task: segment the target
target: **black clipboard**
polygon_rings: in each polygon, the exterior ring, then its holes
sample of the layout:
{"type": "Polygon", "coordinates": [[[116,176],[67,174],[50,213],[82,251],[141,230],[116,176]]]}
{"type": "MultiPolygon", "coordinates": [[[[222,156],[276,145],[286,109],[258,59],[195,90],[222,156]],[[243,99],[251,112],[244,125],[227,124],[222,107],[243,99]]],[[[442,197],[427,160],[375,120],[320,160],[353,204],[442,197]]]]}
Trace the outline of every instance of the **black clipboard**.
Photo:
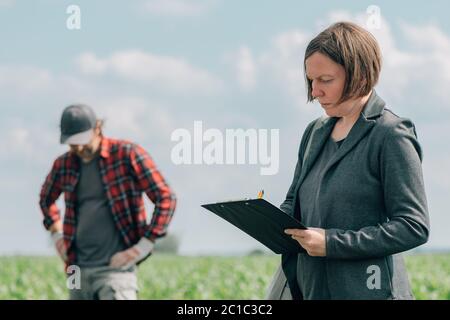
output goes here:
{"type": "Polygon", "coordinates": [[[285,229],[293,228],[300,229],[307,229],[302,223],[284,212],[264,199],[253,199],[251,200],[244,200],[206,204],[202,205],[202,207],[214,213],[240,229],[263,244],[277,254],[303,252],[305,251],[294,238],[284,233],[285,229]]]}

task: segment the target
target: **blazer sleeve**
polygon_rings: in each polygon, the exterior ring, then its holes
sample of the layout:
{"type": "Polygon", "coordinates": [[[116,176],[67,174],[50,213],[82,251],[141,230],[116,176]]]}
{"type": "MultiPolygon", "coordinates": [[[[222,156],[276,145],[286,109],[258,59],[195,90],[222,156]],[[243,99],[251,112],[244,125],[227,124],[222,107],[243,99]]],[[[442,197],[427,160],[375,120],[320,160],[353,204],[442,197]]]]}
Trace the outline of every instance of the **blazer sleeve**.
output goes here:
{"type": "Polygon", "coordinates": [[[410,120],[400,119],[396,124],[390,127],[385,135],[380,155],[380,176],[383,190],[385,209],[388,217],[387,221],[376,226],[368,226],[356,231],[333,229],[326,229],[326,242],[327,258],[355,259],[385,256],[408,250],[423,244],[428,241],[430,228],[428,211],[421,164],[422,160],[422,150],[417,140],[414,125],[410,120]]]}

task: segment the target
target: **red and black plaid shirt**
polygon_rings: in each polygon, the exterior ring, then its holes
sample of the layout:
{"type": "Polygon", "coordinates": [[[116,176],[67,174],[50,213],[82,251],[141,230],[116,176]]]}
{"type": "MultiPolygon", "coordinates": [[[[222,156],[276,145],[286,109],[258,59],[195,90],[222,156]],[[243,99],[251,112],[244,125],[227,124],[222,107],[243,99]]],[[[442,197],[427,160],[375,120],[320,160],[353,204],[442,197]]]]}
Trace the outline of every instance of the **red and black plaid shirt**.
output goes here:
{"type": "MultiPolygon", "coordinates": [[[[106,188],[106,194],[117,229],[120,233],[127,247],[130,247],[139,241],[141,237],[146,237],[152,240],[164,236],[174,213],[176,202],[175,196],[156,167],[150,156],[142,147],[127,141],[111,139],[103,137],[101,142],[99,164],[102,180],[106,188]],[[155,206],[151,221],[147,224],[142,192],[146,193],[155,206]]],[[[55,202],[63,191],[64,192],[65,204],[65,210],[63,230],[68,259],[67,264],[76,264],[76,253],[73,246],[75,238],[77,223],[76,200],[76,186],[79,179],[80,159],[74,154],[67,152],[56,159],[42,187],[40,194],[40,206],[44,216],[44,225],[48,230],[52,224],[60,220],[60,212],[55,202]]]]}

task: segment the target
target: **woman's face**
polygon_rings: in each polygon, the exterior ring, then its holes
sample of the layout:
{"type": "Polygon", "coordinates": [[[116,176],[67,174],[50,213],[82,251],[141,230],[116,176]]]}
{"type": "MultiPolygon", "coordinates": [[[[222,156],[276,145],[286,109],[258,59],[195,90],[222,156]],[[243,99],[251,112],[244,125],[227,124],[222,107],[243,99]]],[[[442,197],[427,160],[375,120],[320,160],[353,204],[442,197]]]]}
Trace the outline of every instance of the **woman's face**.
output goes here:
{"type": "Polygon", "coordinates": [[[318,100],[328,116],[333,117],[341,117],[349,114],[352,110],[353,105],[352,101],[347,101],[337,104],[341,97],[344,89],[346,78],[344,67],[335,62],[325,55],[315,51],[306,61],[306,77],[312,81],[312,96],[318,100]]]}

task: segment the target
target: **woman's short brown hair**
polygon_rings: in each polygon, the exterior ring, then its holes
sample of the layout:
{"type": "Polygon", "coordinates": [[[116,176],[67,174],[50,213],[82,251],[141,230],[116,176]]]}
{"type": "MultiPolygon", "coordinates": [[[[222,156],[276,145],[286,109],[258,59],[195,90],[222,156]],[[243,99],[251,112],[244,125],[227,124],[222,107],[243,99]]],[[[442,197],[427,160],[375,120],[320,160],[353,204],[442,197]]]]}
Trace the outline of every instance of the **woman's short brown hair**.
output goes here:
{"type": "Polygon", "coordinates": [[[345,84],[339,103],[343,102],[349,99],[365,96],[371,91],[378,81],[379,75],[381,68],[381,52],[377,42],[373,35],[368,31],[353,23],[347,22],[339,22],[330,26],[310,41],[305,52],[304,65],[304,70],[307,87],[308,103],[315,99],[312,95],[312,82],[307,78],[306,71],[306,61],[310,56],[316,52],[322,53],[335,62],[343,66],[345,70],[346,77],[345,84]]]}

